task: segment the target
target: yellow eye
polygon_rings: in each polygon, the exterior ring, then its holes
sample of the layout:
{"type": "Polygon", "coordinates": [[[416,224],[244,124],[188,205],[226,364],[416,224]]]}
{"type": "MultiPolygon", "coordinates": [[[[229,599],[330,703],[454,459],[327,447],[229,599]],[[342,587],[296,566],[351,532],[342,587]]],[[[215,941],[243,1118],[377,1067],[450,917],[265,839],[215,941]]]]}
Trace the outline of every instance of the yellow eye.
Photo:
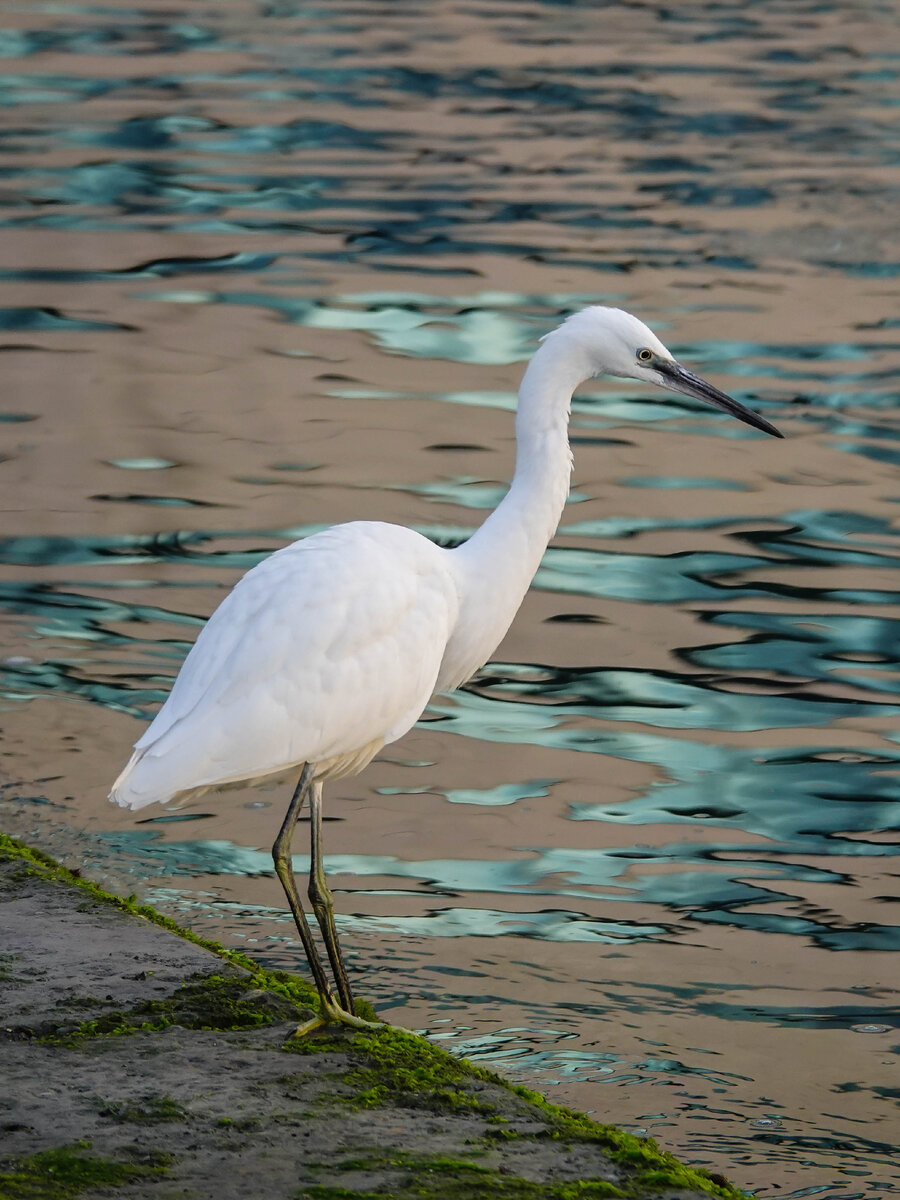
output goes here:
{"type": "Polygon", "coordinates": [[[637,359],[642,362],[649,362],[654,358],[653,352],[649,349],[646,348],[638,350],[637,354],[637,359]]]}

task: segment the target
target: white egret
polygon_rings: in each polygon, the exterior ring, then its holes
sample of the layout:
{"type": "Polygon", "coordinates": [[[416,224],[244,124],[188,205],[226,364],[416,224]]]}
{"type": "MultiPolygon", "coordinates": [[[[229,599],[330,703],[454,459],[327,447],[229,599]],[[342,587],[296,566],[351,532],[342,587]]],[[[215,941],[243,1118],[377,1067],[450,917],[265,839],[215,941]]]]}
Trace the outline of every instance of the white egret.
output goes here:
{"type": "Polygon", "coordinates": [[[467,542],[448,551],[408,528],[367,520],[339,525],[280,549],[245,575],[210,618],[187,657],[163,707],[137,743],[131,759],[112,787],[110,799],[132,810],[221,787],[300,775],[273,850],[274,865],[293,913],[326,1018],[360,1026],[335,927],[332,899],[322,863],[322,781],[359,773],[380,749],[404,735],[421,715],[433,693],[455,689],[487,661],[509,628],[558,524],[570,485],[569,413],[574,388],[594,375],[607,374],[665,387],[708,402],[769,435],[782,436],[770,423],[681,366],[643,322],[620,309],[592,306],[572,316],[544,339],[525,372],[518,396],[516,471],[506,497],[467,542]],[[289,854],[295,823],[307,799],[311,815],[311,862],[308,892],[338,990],[334,999],[298,894],[289,854]]]}

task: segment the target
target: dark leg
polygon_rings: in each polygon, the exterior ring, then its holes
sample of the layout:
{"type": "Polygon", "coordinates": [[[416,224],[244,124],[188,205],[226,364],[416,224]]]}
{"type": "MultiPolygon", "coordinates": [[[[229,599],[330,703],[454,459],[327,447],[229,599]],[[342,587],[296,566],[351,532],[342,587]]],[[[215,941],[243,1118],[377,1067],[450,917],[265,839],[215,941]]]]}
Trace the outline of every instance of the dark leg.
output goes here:
{"type": "Polygon", "coordinates": [[[352,993],[343,960],[334,919],[333,897],[325,876],[323,860],[322,827],[322,788],[320,782],[313,782],[309,789],[311,828],[311,862],[308,895],[320,928],[334,976],[341,1006],[349,1015],[355,1015],[352,993]]]}
{"type": "Polygon", "coordinates": [[[316,787],[311,782],[314,768],[313,764],[306,763],[294,792],[285,818],[273,847],[272,853],[275,869],[285,893],[301,939],[317,990],[325,1006],[331,1005],[328,981],[311,933],[298,893],[291,863],[291,842],[294,829],[305,799],[316,787]]]}

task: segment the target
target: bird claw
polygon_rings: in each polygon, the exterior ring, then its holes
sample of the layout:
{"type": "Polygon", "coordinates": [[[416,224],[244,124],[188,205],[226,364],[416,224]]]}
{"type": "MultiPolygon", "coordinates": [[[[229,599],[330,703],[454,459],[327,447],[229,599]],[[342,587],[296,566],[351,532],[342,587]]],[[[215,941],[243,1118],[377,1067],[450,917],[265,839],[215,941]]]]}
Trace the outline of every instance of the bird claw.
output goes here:
{"type": "Polygon", "coordinates": [[[304,1037],[315,1030],[323,1026],[327,1023],[325,1019],[320,1016],[317,1016],[298,1026],[290,1035],[290,1039],[298,1039],[304,1037]]]}
{"type": "Polygon", "coordinates": [[[374,1022],[366,1020],[346,1011],[330,996],[322,998],[322,1014],[320,1019],[325,1023],[332,1022],[346,1025],[358,1029],[379,1029],[384,1028],[384,1022],[374,1022]]]}
{"type": "Polygon", "coordinates": [[[385,1028],[384,1023],[368,1021],[348,1012],[339,1005],[331,995],[320,997],[321,1005],[321,1013],[298,1027],[290,1037],[299,1039],[318,1029],[332,1023],[345,1025],[355,1029],[374,1030],[385,1028]]]}

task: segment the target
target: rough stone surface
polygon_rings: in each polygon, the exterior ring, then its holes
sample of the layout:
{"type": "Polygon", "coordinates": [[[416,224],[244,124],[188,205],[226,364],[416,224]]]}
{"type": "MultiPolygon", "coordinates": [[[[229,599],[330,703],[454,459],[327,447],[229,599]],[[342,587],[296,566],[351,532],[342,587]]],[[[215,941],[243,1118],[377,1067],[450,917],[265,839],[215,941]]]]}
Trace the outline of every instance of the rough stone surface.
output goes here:
{"type": "MultiPolygon", "coordinates": [[[[38,1152],[87,1143],[90,1154],[113,1161],[158,1163],[168,1156],[165,1172],[118,1186],[113,1193],[125,1200],[215,1197],[219,1200],[264,1196],[269,1200],[330,1195],[409,1196],[429,1171],[427,1197],[485,1195],[531,1182],[552,1191],[570,1181],[608,1181],[637,1197],[627,1169],[609,1159],[596,1142],[558,1137],[545,1111],[501,1083],[463,1073],[447,1082],[451,1106],[430,1104],[428,1094],[391,1094],[360,1107],[360,1094],[371,1082],[349,1036],[328,1030],[305,1039],[300,1051],[290,1036],[302,1011],[280,997],[260,991],[252,975],[141,917],[120,910],[33,866],[0,853],[0,1196],[4,1173],[38,1152]],[[248,1005],[262,1001],[263,1026],[223,1031],[170,1025],[164,1029],[71,1039],[81,1023],[171,997],[184,982],[223,977],[248,1005]],[[454,1167],[422,1166],[443,1159],[490,1170],[470,1191],[452,1179],[454,1167]]],[[[702,1192],[669,1189],[653,1195],[702,1197],[702,1192]]],[[[50,1190],[34,1196],[75,1195],[50,1190]]]]}
{"type": "MultiPolygon", "coordinates": [[[[316,1058],[283,1054],[280,1048],[291,1027],[275,1026],[248,1035],[208,1033],[173,1028],[162,1033],[93,1040],[76,1050],[18,1042],[4,1047],[4,1077],[10,1087],[0,1113],[4,1153],[24,1154],[86,1139],[101,1157],[119,1159],[137,1142],[144,1151],[159,1150],[177,1156],[167,1181],[151,1186],[169,1195],[176,1180],[188,1195],[215,1195],[219,1198],[296,1196],[304,1184],[334,1182],[334,1173],[324,1165],[391,1149],[464,1159],[533,1181],[619,1178],[619,1172],[592,1146],[521,1140],[486,1149],[478,1143],[493,1127],[482,1115],[438,1114],[394,1106],[348,1111],[334,1105],[330,1078],[316,1058]],[[186,1115],[171,1120],[123,1119],[121,1112],[152,1113],[151,1098],[169,1097],[186,1115]]],[[[338,1173],[342,1187],[374,1187],[373,1171],[338,1173]]],[[[534,1124],[524,1111],[509,1127],[525,1131],[534,1124]]],[[[119,1196],[155,1194],[143,1181],[137,1191],[122,1187],[119,1196]]],[[[505,1093],[500,1098],[507,1110],[515,1107],[505,1093]]]]}
{"type": "Polygon", "coordinates": [[[126,915],[61,885],[50,885],[35,876],[20,878],[13,888],[11,881],[21,873],[15,861],[0,862],[0,882],[3,919],[0,934],[0,968],[5,968],[1,1020],[4,1025],[47,1023],[58,1025],[61,1013],[69,1010],[78,1023],[97,1017],[110,1008],[130,1007],[142,1000],[166,997],[190,974],[222,968],[203,947],[174,937],[167,931],[144,920],[122,918],[126,915]]]}

